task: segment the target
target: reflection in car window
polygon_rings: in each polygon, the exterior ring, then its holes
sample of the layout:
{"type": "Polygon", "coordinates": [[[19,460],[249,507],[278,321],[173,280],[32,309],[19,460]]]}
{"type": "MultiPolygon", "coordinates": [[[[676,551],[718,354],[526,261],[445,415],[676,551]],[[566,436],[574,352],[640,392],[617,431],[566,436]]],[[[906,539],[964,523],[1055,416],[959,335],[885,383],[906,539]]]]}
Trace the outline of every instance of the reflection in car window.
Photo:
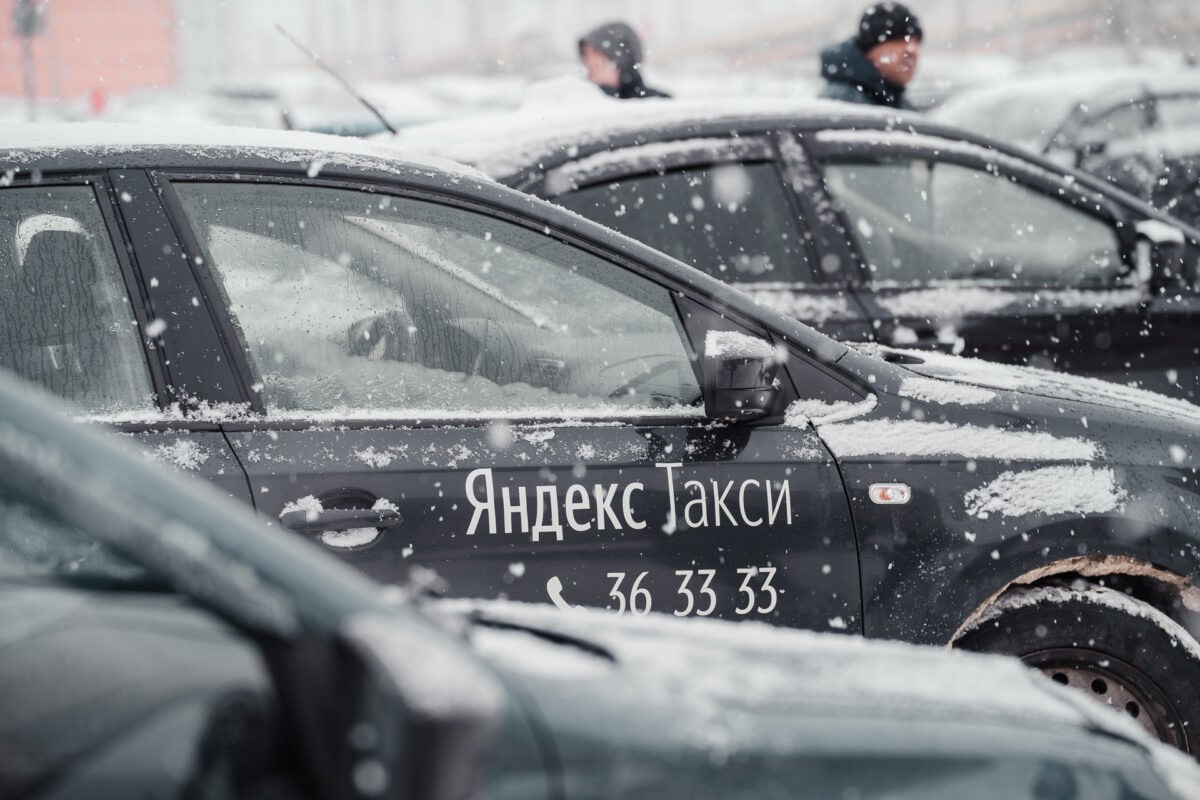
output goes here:
{"type": "Polygon", "coordinates": [[[556,196],[553,201],[645,243],[728,283],[805,282],[811,274],[796,217],[774,165],[768,163],[724,165],[633,177],[556,196]]]}
{"type": "Polygon", "coordinates": [[[146,573],[143,569],[129,562],[109,548],[63,520],[56,510],[36,502],[32,502],[11,489],[0,487],[0,579],[51,579],[78,582],[130,583],[145,579],[146,573]]]}
{"type": "Polygon", "coordinates": [[[826,184],[848,214],[852,232],[874,280],[910,284],[952,280],[974,280],[1008,285],[1096,288],[1117,286],[1127,279],[1114,226],[1079,209],[1002,176],[954,164],[916,159],[882,159],[871,161],[838,160],[825,165],[826,184]]]}
{"type": "Polygon", "coordinates": [[[10,187],[0,191],[0,344],[0,365],[74,403],[86,412],[107,413],[146,408],[152,406],[152,386],[138,331],[113,247],[92,189],[87,186],[10,187]]]}
{"type": "Polygon", "coordinates": [[[537,232],[457,209],[363,192],[306,186],[191,183],[176,186],[210,264],[215,267],[250,354],[260,371],[268,410],[274,414],[325,412],[390,416],[497,414],[548,416],[656,410],[693,413],[701,395],[668,290],[537,232]]]}

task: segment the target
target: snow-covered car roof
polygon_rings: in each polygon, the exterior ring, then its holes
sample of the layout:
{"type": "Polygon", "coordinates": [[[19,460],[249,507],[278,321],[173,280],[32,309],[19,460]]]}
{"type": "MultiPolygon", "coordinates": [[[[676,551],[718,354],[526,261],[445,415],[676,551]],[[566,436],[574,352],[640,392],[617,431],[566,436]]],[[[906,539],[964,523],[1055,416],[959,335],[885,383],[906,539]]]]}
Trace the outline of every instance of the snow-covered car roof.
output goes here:
{"type": "Polygon", "coordinates": [[[636,102],[604,101],[581,106],[539,107],[406,128],[396,137],[379,138],[375,141],[388,142],[401,153],[429,153],[472,165],[499,179],[512,175],[546,157],[564,151],[573,156],[574,150],[632,135],[653,133],[658,130],[687,131],[689,135],[704,135],[706,131],[725,134],[743,124],[756,129],[786,122],[836,120],[843,124],[875,128],[899,121],[919,121],[919,116],[887,109],[814,99],[793,100],[759,99],[732,101],[645,100],[636,102]]]}
{"type": "Polygon", "coordinates": [[[451,180],[490,181],[485,174],[455,162],[419,152],[400,154],[396,149],[365,140],[314,133],[228,126],[115,124],[88,122],[84,123],[0,124],[0,171],[15,172],[32,169],[68,169],[95,168],[100,158],[104,167],[181,165],[188,161],[199,165],[218,160],[245,164],[269,162],[292,167],[303,166],[311,176],[330,166],[391,174],[438,173],[451,180]]]}
{"type": "Polygon", "coordinates": [[[1122,69],[1082,70],[1009,79],[966,91],[948,100],[929,114],[932,119],[1003,139],[1041,147],[1074,110],[1082,104],[1097,106],[1096,110],[1151,93],[1166,94],[1185,92],[1200,92],[1200,68],[1170,71],[1134,67],[1122,69]]]}

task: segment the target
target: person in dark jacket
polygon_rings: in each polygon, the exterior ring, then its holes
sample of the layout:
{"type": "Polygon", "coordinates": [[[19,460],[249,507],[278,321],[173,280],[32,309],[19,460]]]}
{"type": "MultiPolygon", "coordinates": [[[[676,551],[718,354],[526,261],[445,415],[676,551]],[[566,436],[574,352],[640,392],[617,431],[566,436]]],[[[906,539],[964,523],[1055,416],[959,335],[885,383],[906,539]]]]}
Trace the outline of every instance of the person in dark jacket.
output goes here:
{"type": "Polygon", "coordinates": [[[904,5],[896,2],[879,2],[867,8],[861,18],[857,35],[822,52],[822,76],[828,82],[821,97],[849,102],[912,109],[904,94],[905,88],[914,75],[918,62],[923,33],[917,17],[904,5]]]}
{"type": "Polygon", "coordinates": [[[667,98],[668,94],[646,86],[641,74],[643,51],[640,39],[630,26],[621,22],[613,22],[601,26],[583,36],[578,43],[581,59],[587,71],[588,80],[595,84],[608,95],[622,99],[649,98],[667,98]]]}

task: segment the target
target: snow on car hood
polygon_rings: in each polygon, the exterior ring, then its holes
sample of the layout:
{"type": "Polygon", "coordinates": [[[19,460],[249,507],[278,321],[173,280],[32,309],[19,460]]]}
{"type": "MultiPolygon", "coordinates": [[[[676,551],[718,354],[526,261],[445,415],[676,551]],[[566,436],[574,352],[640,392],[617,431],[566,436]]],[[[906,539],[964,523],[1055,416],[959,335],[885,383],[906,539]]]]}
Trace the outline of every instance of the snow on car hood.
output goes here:
{"type": "Polygon", "coordinates": [[[1200,423],[1200,407],[1150,391],[1122,385],[1099,379],[1083,377],[1031,367],[1008,365],[929,351],[900,349],[873,344],[853,345],[860,352],[892,361],[919,375],[979,387],[1011,391],[1044,397],[1148,413],[1180,421],[1200,423]]]}
{"type": "Polygon", "coordinates": [[[531,629],[560,638],[555,642],[517,630],[472,629],[475,650],[503,672],[522,676],[535,693],[560,679],[584,687],[602,703],[643,706],[648,714],[670,720],[670,728],[721,741],[695,741],[696,745],[742,747],[755,740],[753,720],[757,717],[790,718],[793,722],[823,719],[961,721],[1018,728],[1079,728],[1089,721],[1078,705],[1036,674],[1008,659],[895,643],[784,629],[757,622],[732,623],[694,618],[683,620],[655,614],[639,618],[598,610],[561,610],[552,606],[499,601],[449,601],[442,607],[505,625],[531,629]]]}

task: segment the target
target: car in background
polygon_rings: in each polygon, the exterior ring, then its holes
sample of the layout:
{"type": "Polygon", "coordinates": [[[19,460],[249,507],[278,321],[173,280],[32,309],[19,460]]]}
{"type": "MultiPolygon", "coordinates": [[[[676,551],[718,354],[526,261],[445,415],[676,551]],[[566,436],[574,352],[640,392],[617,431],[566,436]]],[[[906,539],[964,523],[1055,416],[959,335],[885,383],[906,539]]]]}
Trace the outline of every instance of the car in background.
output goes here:
{"type": "Polygon", "coordinates": [[[0,379],[0,696],[0,793],[5,797],[311,798],[614,797],[796,797],[925,798],[931,791],[984,799],[1088,796],[1188,800],[1196,797],[1200,768],[1121,719],[1005,659],[707,621],[638,620],[501,603],[466,608],[426,601],[416,591],[388,593],[309,544],[264,528],[247,513],[199,482],[168,474],[56,413],[56,403],[3,375],[0,379]]]}
{"type": "Polygon", "coordinates": [[[930,113],[932,119],[1035,151],[1056,162],[1072,165],[1112,182],[1193,226],[1200,224],[1200,179],[1200,69],[1181,67],[1166,69],[1128,67],[1090,71],[1065,71],[1006,80],[960,93],[930,113]]]}
{"type": "Polygon", "coordinates": [[[1195,753],[1200,722],[1200,647],[1193,647],[1200,543],[1194,488],[1200,460],[1200,411],[1185,402],[1092,380],[917,351],[841,344],[642,244],[465,168],[336,137],[255,131],[47,126],[0,130],[0,169],[12,172],[0,200],[0,363],[75,404],[77,416],[123,432],[156,459],[207,479],[269,520],[317,543],[382,582],[401,582],[414,565],[436,570],[454,595],[606,608],[635,617],[657,610],[1013,654],[1125,712],[1157,736],[1195,753]]]}
{"type": "Polygon", "coordinates": [[[596,113],[528,114],[417,127],[401,132],[397,145],[470,163],[509,186],[537,195],[633,237],[751,294],[758,302],[813,325],[836,339],[947,351],[1003,363],[1026,364],[1126,383],[1194,401],[1200,394],[1200,293],[1200,233],[1105,183],[990,140],[894,112],[832,103],[795,105],[755,101],[718,107],[679,103],[654,103],[596,113]]]}

